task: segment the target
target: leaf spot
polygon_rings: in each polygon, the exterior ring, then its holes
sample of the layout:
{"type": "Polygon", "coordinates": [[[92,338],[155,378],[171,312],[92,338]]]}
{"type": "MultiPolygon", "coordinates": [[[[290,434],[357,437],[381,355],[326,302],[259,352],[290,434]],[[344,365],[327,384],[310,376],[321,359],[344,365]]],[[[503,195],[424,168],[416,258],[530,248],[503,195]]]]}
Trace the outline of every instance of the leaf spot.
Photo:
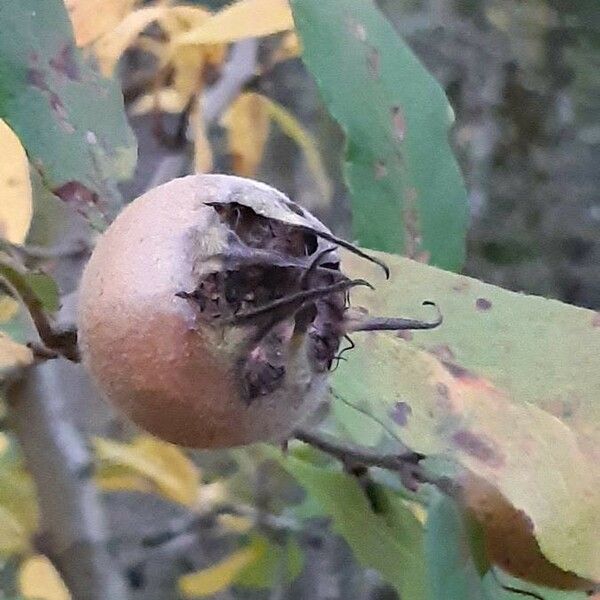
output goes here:
{"type": "Polygon", "coordinates": [[[404,140],[406,131],[406,124],[404,114],[399,106],[393,106],[391,109],[391,115],[394,134],[397,141],[401,142],[404,140]]]}
{"type": "Polygon", "coordinates": [[[387,168],[384,161],[382,160],[378,160],[375,164],[374,172],[374,176],[376,180],[379,180],[387,176],[388,172],[387,168]]]}
{"type": "Polygon", "coordinates": [[[78,81],[80,77],[80,73],[78,65],[75,59],[74,49],[72,45],[67,43],[62,48],[54,58],[50,59],[49,64],[54,70],[72,80],[78,81]]]}
{"type": "Polygon", "coordinates": [[[453,442],[468,454],[481,461],[490,464],[491,466],[498,467],[502,465],[504,461],[502,457],[496,451],[491,441],[466,429],[455,431],[452,437],[453,442]]]}
{"type": "Polygon", "coordinates": [[[412,413],[412,408],[405,402],[401,401],[397,401],[392,408],[390,412],[390,416],[394,422],[401,426],[405,426],[408,422],[408,418],[412,413]]]}
{"type": "Polygon", "coordinates": [[[477,298],[476,302],[475,303],[477,309],[482,311],[486,311],[490,309],[491,309],[492,305],[491,301],[485,298],[477,298]]]}
{"type": "Polygon", "coordinates": [[[438,344],[440,345],[433,346],[430,350],[431,353],[438,358],[443,361],[453,361],[455,358],[454,352],[451,349],[447,344],[438,344]]]}
{"type": "Polygon", "coordinates": [[[477,379],[476,375],[464,367],[448,360],[442,359],[440,360],[444,366],[451,375],[457,379],[477,379]]]}
{"type": "Polygon", "coordinates": [[[374,47],[369,45],[367,53],[367,66],[369,73],[373,78],[377,79],[380,74],[380,55],[378,50],[374,47]]]}

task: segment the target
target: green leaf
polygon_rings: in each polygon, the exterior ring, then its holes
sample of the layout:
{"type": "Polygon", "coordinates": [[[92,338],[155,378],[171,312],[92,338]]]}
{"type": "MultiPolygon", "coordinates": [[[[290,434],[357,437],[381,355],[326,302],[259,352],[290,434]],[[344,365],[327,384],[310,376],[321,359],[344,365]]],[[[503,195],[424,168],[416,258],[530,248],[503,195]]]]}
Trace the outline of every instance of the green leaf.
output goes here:
{"type": "Polygon", "coordinates": [[[464,247],[468,216],[465,190],[460,173],[448,142],[448,130],[453,120],[452,113],[442,88],[426,70],[370,0],[291,0],[294,19],[304,47],[303,58],[318,84],[326,106],[347,133],[346,178],[352,197],[354,236],[362,246],[420,257],[428,256],[433,264],[450,269],[459,269],[464,259],[464,247]]]}
{"type": "Polygon", "coordinates": [[[432,500],[429,505],[428,516],[426,523],[425,551],[433,600],[485,600],[483,584],[472,556],[467,530],[464,524],[459,508],[451,498],[433,489],[431,489],[432,500]]]}
{"type": "MultiPolygon", "coordinates": [[[[449,458],[471,474],[458,476],[478,512],[483,514],[488,500],[496,510],[487,526],[503,537],[487,548],[500,553],[520,536],[534,535],[544,555],[555,565],[591,580],[600,580],[600,441],[600,368],[600,316],[595,312],[568,306],[556,301],[509,292],[466,277],[445,272],[400,257],[377,255],[391,266],[391,283],[380,285],[377,292],[357,290],[352,295],[353,306],[365,306],[373,314],[428,317],[418,305],[426,299],[437,303],[445,321],[434,331],[414,332],[411,344],[394,334],[355,334],[356,348],[334,374],[332,387],[345,406],[357,406],[382,425],[385,436],[398,438],[423,454],[449,458]],[[505,508],[506,501],[521,513],[505,508]]],[[[555,577],[541,564],[542,558],[533,539],[530,555],[521,556],[520,575],[548,585],[578,585],[571,575],[559,571],[555,577]]],[[[352,257],[343,257],[348,275],[381,283],[377,269],[352,257]]]]}
{"type": "Polygon", "coordinates": [[[423,534],[420,523],[402,500],[380,486],[375,486],[381,504],[379,515],[374,512],[365,494],[355,479],[346,474],[316,467],[293,457],[289,457],[281,463],[317,501],[326,513],[332,517],[335,530],[346,539],[358,560],[363,566],[377,570],[385,580],[395,587],[402,598],[409,600],[427,600],[427,579],[425,569],[423,534]]]}
{"type": "Polygon", "coordinates": [[[288,539],[285,545],[275,544],[263,536],[255,535],[252,544],[258,543],[263,550],[256,560],[243,569],[235,578],[234,583],[240,586],[254,588],[271,588],[279,575],[280,570],[283,566],[286,581],[291,582],[299,576],[303,566],[303,554],[298,544],[294,540],[288,539]]]}
{"type": "Polygon", "coordinates": [[[85,61],[75,45],[69,19],[62,0],[7,0],[0,4],[0,28],[4,33],[0,40],[0,114],[20,138],[33,165],[41,174],[47,186],[88,216],[97,216],[97,211],[110,211],[118,204],[118,194],[111,178],[125,178],[131,175],[136,158],[135,141],[126,120],[122,98],[117,82],[104,79],[85,61]]]}

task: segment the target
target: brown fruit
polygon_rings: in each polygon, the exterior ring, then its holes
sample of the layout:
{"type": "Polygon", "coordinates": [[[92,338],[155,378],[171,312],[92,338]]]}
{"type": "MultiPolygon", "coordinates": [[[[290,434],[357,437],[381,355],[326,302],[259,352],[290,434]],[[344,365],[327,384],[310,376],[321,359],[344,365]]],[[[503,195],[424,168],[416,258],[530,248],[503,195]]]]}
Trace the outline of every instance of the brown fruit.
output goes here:
{"type": "Polygon", "coordinates": [[[323,401],[327,392],[327,376],[345,331],[346,289],[366,282],[350,280],[340,272],[337,245],[342,244],[318,220],[271,187],[250,180],[224,175],[199,175],[178,179],[148,192],[125,208],[99,241],[83,275],[80,294],[79,327],[82,358],[105,396],[142,428],[171,442],[194,447],[226,447],[267,440],[281,441],[323,401]]]}

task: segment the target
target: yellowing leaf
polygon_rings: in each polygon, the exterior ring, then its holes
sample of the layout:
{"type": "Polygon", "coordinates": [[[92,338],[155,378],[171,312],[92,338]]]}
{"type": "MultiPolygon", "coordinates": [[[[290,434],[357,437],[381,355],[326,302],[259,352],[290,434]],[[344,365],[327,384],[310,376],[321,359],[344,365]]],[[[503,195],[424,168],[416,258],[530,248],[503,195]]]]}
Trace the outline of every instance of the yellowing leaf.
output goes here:
{"type": "Polygon", "coordinates": [[[6,335],[0,332],[0,381],[8,374],[12,371],[29,365],[33,360],[33,355],[30,349],[23,345],[15,342],[6,335]]]}
{"type": "Polygon", "coordinates": [[[153,485],[143,477],[128,473],[111,472],[110,468],[107,468],[97,475],[97,483],[101,489],[108,492],[115,491],[137,491],[145,493],[150,493],[154,491],[153,485]]]}
{"type": "Polygon", "coordinates": [[[178,34],[200,26],[210,17],[212,13],[204,8],[193,6],[173,6],[161,18],[159,21],[161,28],[170,36],[175,36],[178,34]]]}
{"type": "Polygon", "coordinates": [[[302,52],[301,44],[297,34],[295,31],[290,31],[284,35],[279,45],[272,55],[270,59],[271,64],[274,64],[299,57],[302,52]]]}
{"type": "Polygon", "coordinates": [[[81,47],[89,44],[116,26],[134,7],[136,0],[65,0],[65,4],[69,14],[73,27],[77,45],[81,47]]]}
{"type": "Polygon", "coordinates": [[[139,9],[129,14],[113,29],[98,39],[94,45],[94,50],[102,73],[107,76],[111,75],[119,59],[128,47],[131,46],[141,32],[153,22],[164,16],[169,9],[166,7],[148,7],[139,9]]]}
{"type": "Polygon", "coordinates": [[[2,158],[0,162],[0,236],[14,243],[22,243],[28,233],[32,215],[32,192],[29,174],[28,160],[24,150],[18,138],[4,121],[0,118],[0,147],[2,151],[2,158]]]}
{"type": "Polygon", "coordinates": [[[332,194],[331,184],[323,165],[317,145],[313,137],[302,125],[295,116],[282,106],[268,98],[263,97],[270,117],[281,129],[284,133],[292,139],[301,149],[304,153],[310,171],[313,176],[323,198],[328,200],[332,194]]]}
{"type": "Polygon", "coordinates": [[[14,317],[18,313],[19,307],[19,303],[12,298],[5,296],[0,296],[0,323],[4,323],[8,321],[14,317]]]}
{"type": "MultiPolygon", "coordinates": [[[[101,467],[99,478],[101,484],[103,479],[103,468],[114,466],[124,467],[127,473],[141,477],[148,482],[160,493],[169,500],[188,506],[194,506],[198,497],[199,481],[199,473],[196,467],[184,453],[176,446],[149,436],[139,436],[130,444],[117,442],[97,437],[94,442],[97,457],[100,459],[101,467]]],[[[125,489],[130,489],[132,479],[128,478],[120,481],[125,485],[125,489]]],[[[107,485],[114,485],[117,480],[108,478],[107,485]]],[[[110,470],[107,475],[112,475],[110,470]]]]}
{"type": "Polygon", "coordinates": [[[184,598],[193,598],[209,596],[225,589],[233,583],[237,575],[247,566],[261,557],[265,551],[265,544],[254,543],[235,552],[222,561],[210,567],[181,577],[179,581],[179,588],[184,598]]]}
{"type": "Polygon", "coordinates": [[[6,556],[14,554],[20,554],[28,550],[29,546],[29,537],[24,527],[17,517],[9,510],[0,504],[0,556],[6,556]]]}
{"type": "Polygon", "coordinates": [[[242,534],[249,532],[253,528],[254,524],[250,518],[244,516],[229,514],[222,514],[217,517],[219,525],[227,531],[242,534]]]}
{"type": "Polygon", "coordinates": [[[255,93],[243,93],[234,102],[221,120],[227,129],[229,152],[232,158],[233,170],[237,175],[248,177],[254,177],[260,164],[269,133],[269,118],[267,102],[265,97],[255,93]]]}
{"type": "Polygon", "coordinates": [[[175,88],[163,88],[154,93],[145,94],[136,100],[130,108],[129,113],[134,116],[139,115],[146,114],[155,110],[170,113],[180,113],[185,110],[187,102],[175,88]]]}
{"type": "Polygon", "coordinates": [[[287,0],[241,0],[218,12],[199,27],[177,38],[177,44],[192,44],[227,43],[253,37],[260,37],[292,29],[294,26],[292,14],[287,0]]]}
{"type": "Polygon", "coordinates": [[[19,574],[19,586],[21,595],[27,598],[38,600],[70,600],[71,596],[60,576],[48,558],[42,555],[36,555],[27,559],[21,567],[19,574]]]}
{"type": "Polygon", "coordinates": [[[197,106],[191,115],[191,124],[194,130],[194,164],[196,173],[207,173],[211,171],[213,167],[213,152],[207,135],[206,126],[201,114],[200,110],[197,106]]]}

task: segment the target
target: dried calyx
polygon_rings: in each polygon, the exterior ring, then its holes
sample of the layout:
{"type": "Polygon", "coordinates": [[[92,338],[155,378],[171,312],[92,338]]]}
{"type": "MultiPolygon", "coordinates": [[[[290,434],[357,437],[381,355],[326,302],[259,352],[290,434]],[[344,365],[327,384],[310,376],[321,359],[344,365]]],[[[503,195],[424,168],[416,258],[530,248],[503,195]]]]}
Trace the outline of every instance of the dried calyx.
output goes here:
{"type": "Polygon", "coordinates": [[[272,393],[284,384],[288,349],[298,340],[308,338],[308,360],[314,373],[325,373],[340,357],[340,341],[353,331],[416,329],[430,329],[440,324],[441,316],[431,322],[392,318],[374,318],[358,319],[350,316],[349,289],[356,286],[372,286],[365,280],[348,278],[340,269],[340,261],[337,251],[340,246],[381,266],[388,278],[389,272],[385,265],[347,242],[337,238],[307,212],[287,199],[271,206],[257,206],[243,195],[232,193],[224,200],[206,202],[217,213],[219,226],[225,228],[226,244],[219,251],[218,267],[202,276],[194,290],[181,290],[177,296],[193,303],[200,319],[214,327],[247,327],[246,348],[240,355],[239,371],[242,398],[249,404],[258,397],[272,393]]]}

